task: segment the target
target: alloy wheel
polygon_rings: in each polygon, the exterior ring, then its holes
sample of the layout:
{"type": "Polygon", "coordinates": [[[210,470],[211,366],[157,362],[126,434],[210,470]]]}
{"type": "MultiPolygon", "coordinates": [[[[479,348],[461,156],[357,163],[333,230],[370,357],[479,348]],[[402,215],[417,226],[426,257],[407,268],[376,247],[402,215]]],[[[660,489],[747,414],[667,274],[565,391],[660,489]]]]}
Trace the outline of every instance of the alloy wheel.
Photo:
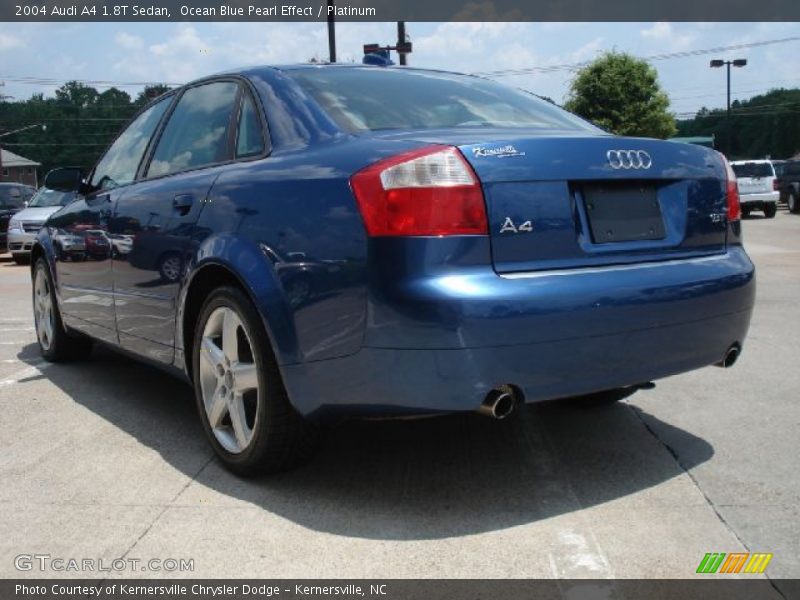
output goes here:
{"type": "Polygon", "coordinates": [[[224,306],[214,310],[206,321],[201,339],[199,376],[203,403],[210,428],[220,445],[231,454],[239,454],[249,446],[259,425],[257,417],[262,394],[250,335],[240,317],[234,309],[224,306]]]}
{"type": "Polygon", "coordinates": [[[37,268],[34,284],[34,306],[35,326],[38,340],[42,347],[45,351],[49,349],[53,342],[54,322],[53,299],[50,284],[46,274],[43,268],[37,268]]]}

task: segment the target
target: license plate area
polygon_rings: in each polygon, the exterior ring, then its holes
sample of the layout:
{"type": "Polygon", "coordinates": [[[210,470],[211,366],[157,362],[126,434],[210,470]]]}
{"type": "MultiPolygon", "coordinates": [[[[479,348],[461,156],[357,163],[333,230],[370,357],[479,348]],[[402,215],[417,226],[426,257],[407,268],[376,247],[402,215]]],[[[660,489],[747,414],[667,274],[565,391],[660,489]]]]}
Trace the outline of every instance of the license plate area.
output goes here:
{"type": "Polygon", "coordinates": [[[585,210],[593,242],[599,244],[653,240],[662,240],[666,238],[664,222],[657,196],[657,187],[651,184],[612,183],[606,183],[585,185],[582,190],[585,210]]]}

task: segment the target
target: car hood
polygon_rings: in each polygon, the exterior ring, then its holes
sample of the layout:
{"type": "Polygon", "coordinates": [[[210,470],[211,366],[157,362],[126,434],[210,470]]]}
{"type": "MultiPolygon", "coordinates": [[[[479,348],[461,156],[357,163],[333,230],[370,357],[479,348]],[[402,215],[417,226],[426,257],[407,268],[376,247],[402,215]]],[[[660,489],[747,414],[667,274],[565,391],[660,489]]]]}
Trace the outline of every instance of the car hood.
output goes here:
{"type": "Polygon", "coordinates": [[[23,209],[14,215],[15,220],[25,221],[44,222],[51,215],[60,209],[60,206],[56,206],[52,207],[31,207],[23,209]]]}

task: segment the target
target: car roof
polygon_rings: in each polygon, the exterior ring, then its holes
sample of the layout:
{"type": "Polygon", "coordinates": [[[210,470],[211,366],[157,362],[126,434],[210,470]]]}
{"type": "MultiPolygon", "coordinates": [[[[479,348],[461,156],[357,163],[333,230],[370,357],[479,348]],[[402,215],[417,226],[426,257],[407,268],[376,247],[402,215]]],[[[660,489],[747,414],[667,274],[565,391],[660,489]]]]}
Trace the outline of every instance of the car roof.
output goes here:
{"type": "Polygon", "coordinates": [[[296,63],[292,64],[268,65],[256,65],[231,69],[201,78],[195,81],[201,81],[210,78],[227,75],[235,75],[246,76],[262,73],[266,71],[279,71],[288,72],[302,70],[345,69],[375,70],[377,71],[389,69],[407,72],[415,72],[442,73],[474,77],[473,75],[441,69],[422,68],[394,65],[387,66],[373,65],[368,65],[360,63],[296,63]]]}

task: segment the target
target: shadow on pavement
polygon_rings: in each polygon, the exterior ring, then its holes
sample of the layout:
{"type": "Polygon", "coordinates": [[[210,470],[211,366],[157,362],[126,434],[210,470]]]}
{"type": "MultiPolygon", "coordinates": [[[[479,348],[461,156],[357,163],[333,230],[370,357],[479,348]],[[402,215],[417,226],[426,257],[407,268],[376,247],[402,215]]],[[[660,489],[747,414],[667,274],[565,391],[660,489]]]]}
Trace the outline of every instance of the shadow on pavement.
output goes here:
{"type": "MultiPolygon", "coordinates": [[[[221,494],[244,501],[310,529],[351,537],[402,540],[436,539],[499,530],[563,514],[648,490],[683,473],[683,469],[643,423],[645,415],[650,427],[693,451],[680,459],[687,470],[713,457],[713,449],[707,442],[624,403],[605,406],[569,401],[544,403],[527,407],[514,417],[500,422],[470,414],[408,421],[354,421],[330,429],[315,459],[296,471],[254,480],[239,480],[214,461],[203,468],[211,454],[197,416],[191,389],[173,377],[99,347],[88,362],[49,366],[39,377],[47,378],[77,402],[157,452],[171,465],[193,478],[221,494]]],[[[39,364],[37,347],[31,343],[19,355],[20,360],[39,364]]]]}

